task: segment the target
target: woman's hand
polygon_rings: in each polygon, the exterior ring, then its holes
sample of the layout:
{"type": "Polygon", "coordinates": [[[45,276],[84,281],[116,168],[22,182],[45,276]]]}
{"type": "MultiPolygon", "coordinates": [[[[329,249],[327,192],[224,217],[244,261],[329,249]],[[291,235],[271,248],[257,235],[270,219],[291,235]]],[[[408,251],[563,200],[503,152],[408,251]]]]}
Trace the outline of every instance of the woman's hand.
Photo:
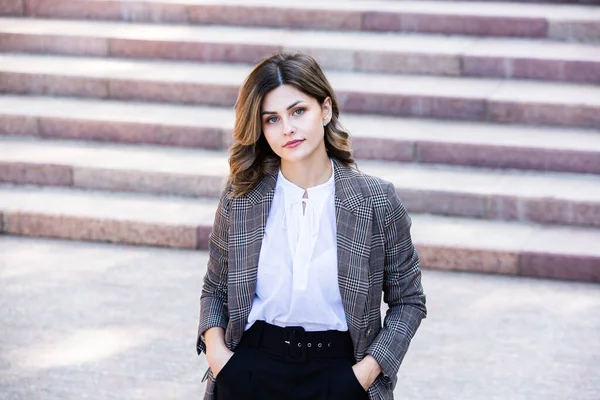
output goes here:
{"type": "Polygon", "coordinates": [[[377,377],[381,372],[381,368],[375,358],[368,354],[363,360],[356,364],[352,367],[355,374],[359,382],[363,387],[366,391],[371,385],[377,377]]]}
{"type": "Polygon", "coordinates": [[[233,355],[234,353],[227,348],[228,347],[222,346],[224,347],[219,347],[213,351],[207,351],[207,360],[210,368],[213,374],[213,376],[215,379],[225,365],[233,355]]]}
{"type": "Polygon", "coordinates": [[[233,352],[226,347],[224,337],[224,329],[220,327],[212,327],[205,332],[204,336],[206,343],[206,355],[209,366],[213,374],[215,379],[217,375],[233,355],[233,352]]]}

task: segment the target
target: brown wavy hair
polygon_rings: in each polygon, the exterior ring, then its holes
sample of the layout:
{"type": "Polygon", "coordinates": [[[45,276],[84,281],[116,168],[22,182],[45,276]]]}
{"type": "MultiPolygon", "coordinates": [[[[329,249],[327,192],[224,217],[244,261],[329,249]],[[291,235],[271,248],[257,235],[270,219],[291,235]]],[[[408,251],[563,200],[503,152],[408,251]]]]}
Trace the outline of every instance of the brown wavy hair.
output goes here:
{"type": "Polygon", "coordinates": [[[331,97],[332,107],[332,118],[325,128],[324,142],[328,156],[338,160],[348,167],[356,167],[352,154],[350,135],[340,124],[338,102],[333,90],[322,70],[314,58],[302,53],[278,53],[260,62],[252,71],[242,85],[235,106],[236,117],[233,134],[234,144],[229,148],[230,154],[229,160],[230,170],[229,183],[232,189],[231,196],[236,197],[243,196],[252,190],[259,181],[267,174],[272,175],[276,174],[280,165],[280,158],[271,149],[263,133],[260,113],[263,100],[267,93],[282,85],[290,85],[307,95],[313,97],[321,106],[327,97],[331,97]]]}

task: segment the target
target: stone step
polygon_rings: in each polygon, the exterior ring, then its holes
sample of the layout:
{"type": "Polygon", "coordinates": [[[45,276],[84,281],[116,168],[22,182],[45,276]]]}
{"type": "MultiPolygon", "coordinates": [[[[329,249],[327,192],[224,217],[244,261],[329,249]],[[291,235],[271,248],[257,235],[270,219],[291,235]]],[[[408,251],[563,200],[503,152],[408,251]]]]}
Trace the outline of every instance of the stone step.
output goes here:
{"type": "MultiPolygon", "coordinates": [[[[557,128],[404,118],[342,113],[341,121],[352,135],[355,158],[408,162],[473,166],[600,174],[600,135],[598,131],[570,128],[557,128]]],[[[213,149],[226,149],[232,141],[233,113],[230,108],[190,105],[137,103],[107,100],[0,95],[0,134],[127,143],[150,144],[213,149]]]]}
{"type": "Polygon", "coordinates": [[[337,32],[214,26],[186,26],[135,24],[124,22],[110,22],[0,18],[0,51],[81,55],[111,57],[251,63],[278,51],[302,51],[314,56],[324,68],[357,71],[455,76],[471,76],[536,79],[579,82],[600,83],[600,46],[596,45],[530,40],[500,39],[418,35],[392,35],[385,33],[359,32],[337,32]]]}
{"type": "MultiPolygon", "coordinates": [[[[360,160],[358,164],[360,170],[393,182],[409,211],[486,219],[527,221],[540,223],[600,227],[600,176],[496,170],[370,161],[360,160]]],[[[0,181],[21,184],[30,184],[197,197],[218,197],[228,174],[227,152],[148,146],[120,145],[86,142],[41,140],[6,136],[0,138],[0,181]]]]}
{"type": "MultiPolygon", "coordinates": [[[[532,3],[536,3],[544,5],[556,4],[559,5],[575,4],[592,5],[597,5],[599,0],[501,0],[502,2],[513,3],[526,3],[524,4],[532,3]]],[[[485,1],[494,2],[498,3],[498,0],[460,0],[466,2],[487,2],[485,1]]],[[[456,0],[439,0],[442,1],[449,1],[451,2],[456,0]]]]}
{"type": "Polygon", "coordinates": [[[591,6],[539,4],[513,4],[501,2],[417,1],[316,1],[286,2],[275,0],[230,0],[226,1],[204,0],[94,0],[60,0],[4,0],[0,6],[0,15],[10,15],[34,17],[109,20],[207,25],[207,24],[251,26],[285,27],[309,29],[409,32],[489,36],[545,37],[561,40],[600,40],[600,10],[591,6]]]}
{"type": "MultiPolygon", "coordinates": [[[[173,197],[158,197],[136,194],[97,192],[58,188],[0,185],[0,212],[2,219],[2,233],[15,235],[47,237],[92,241],[100,241],[144,245],[206,249],[217,200],[205,199],[188,199],[173,197]]],[[[550,227],[531,224],[426,215],[413,213],[412,235],[424,268],[471,271],[565,279],[593,282],[600,282],[600,229],[566,227],[550,227]]]]}
{"type": "MultiPolygon", "coordinates": [[[[600,128],[600,87],[588,85],[526,81],[427,76],[393,75],[353,72],[329,71],[327,74],[337,94],[341,109],[345,112],[369,113],[468,120],[479,120],[510,123],[539,124],[600,128]]],[[[235,101],[241,83],[250,70],[250,66],[230,63],[202,63],[78,57],[31,55],[0,53],[0,93],[60,95],[114,99],[188,103],[231,106],[235,101]]]]}

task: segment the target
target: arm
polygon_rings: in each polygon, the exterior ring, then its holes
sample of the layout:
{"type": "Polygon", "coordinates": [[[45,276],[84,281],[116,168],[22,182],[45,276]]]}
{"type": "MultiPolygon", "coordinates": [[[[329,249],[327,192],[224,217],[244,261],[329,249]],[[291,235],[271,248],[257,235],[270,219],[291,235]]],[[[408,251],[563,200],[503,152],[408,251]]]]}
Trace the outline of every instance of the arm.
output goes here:
{"type": "MultiPolygon", "coordinates": [[[[231,200],[228,196],[231,188],[227,186],[221,195],[216,213],[212,231],[209,236],[209,257],[200,300],[200,317],[196,347],[198,356],[201,352],[206,352],[205,330],[215,327],[222,327],[223,333],[227,326],[228,320],[227,290],[228,274],[229,211],[231,200]]],[[[210,334],[209,342],[214,343],[221,335],[210,334]]],[[[211,333],[218,330],[213,329],[211,333]]]]}
{"type": "Polygon", "coordinates": [[[387,186],[388,207],[384,223],[385,247],[384,292],[384,300],[389,307],[383,322],[383,326],[378,335],[365,352],[370,355],[377,361],[385,377],[390,378],[397,376],[400,365],[408,349],[411,340],[419,326],[422,319],[426,317],[425,297],[421,283],[421,275],[418,254],[414,248],[410,234],[411,220],[391,183],[387,186]]]}

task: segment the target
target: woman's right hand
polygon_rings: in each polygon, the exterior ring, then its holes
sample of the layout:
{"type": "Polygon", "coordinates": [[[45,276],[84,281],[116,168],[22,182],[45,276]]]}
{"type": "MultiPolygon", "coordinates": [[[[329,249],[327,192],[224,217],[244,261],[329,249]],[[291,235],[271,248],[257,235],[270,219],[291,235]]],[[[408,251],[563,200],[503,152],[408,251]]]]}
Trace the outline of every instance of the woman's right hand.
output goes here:
{"type": "Polygon", "coordinates": [[[225,332],[222,327],[213,327],[205,331],[204,336],[206,344],[206,354],[208,363],[215,379],[217,375],[233,355],[233,352],[226,347],[224,338],[225,332]]]}
{"type": "Polygon", "coordinates": [[[213,374],[213,376],[215,379],[225,365],[233,355],[234,353],[227,348],[228,347],[223,346],[218,348],[213,351],[207,352],[207,360],[210,368],[213,374]]]}

